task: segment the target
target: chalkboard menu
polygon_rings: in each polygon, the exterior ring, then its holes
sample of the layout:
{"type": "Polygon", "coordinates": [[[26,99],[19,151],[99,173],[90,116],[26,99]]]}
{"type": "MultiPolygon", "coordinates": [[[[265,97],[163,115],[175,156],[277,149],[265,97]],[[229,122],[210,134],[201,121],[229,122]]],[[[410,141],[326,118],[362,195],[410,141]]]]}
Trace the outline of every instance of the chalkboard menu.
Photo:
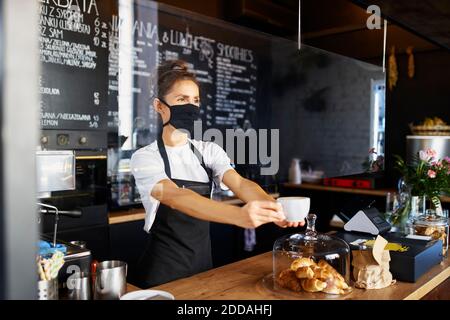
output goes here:
{"type": "Polygon", "coordinates": [[[39,49],[41,65],[40,86],[41,101],[40,120],[42,129],[86,130],[100,130],[107,128],[107,106],[108,38],[111,13],[104,5],[108,1],[85,0],[81,1],[39,0],[39,49]]]}
{"type": "MultiPolygon", "coordinates": [[[[133,3],[121,3],[118,9],[118,14],[112,16],[110,33],[109,82],[110,111],[108,124],[109,128],[117,127],[119,118],[121,123],[134,121],[128,125],[124,125],[126,129],[140,132],[136,135],[144,140],[136,145],[144,145],[153,141],[158,129],[158,116],[151,107],[152,95],[150,83],[156,66],[166,60],[179,59],[187,62],[201,84],[201,112],[203,119],[204,129],[211,128],[223,129],[255,126],[258,79],[258,55],[249,45],[254,39],[249,41],[249,36],[224,29],[220,26],[192,19],[182,18],[178,15],[162,10],[155,4],[147,1],[137,1],[133,3]],[[121,107],[133,104],[133,111],[127,110],[121,114],[121,107]],[[131,113],[135,114],[131,119],[126,119],[131,113]]],[[[134,132],[121,132],[127,137],[134,132]]]]}
{"type": "Polygon", "coordinates": [[[153,1],[102,1],[88,0],[78,1],[40,0],[40,52],[42,67],[40,86],[41,96],[41,127],[45,129],[84,130],[107,130],[134,141],[128,147],[132,149],[152,142],[159,129],[158,116],[152,108],[152,94],[150,82],[156,66],[166,60],[179,59],[185,60],[196,75],[201,85],[201,111],[204,128],[244,128],[257,126],[256,106],[258,98],[260,52],[256,51],[267,49],[267,39],[264,47],[257,38],[244,33],[228,30],[221,25],[181,16],[167,9],[163,10],[153,1]]]}

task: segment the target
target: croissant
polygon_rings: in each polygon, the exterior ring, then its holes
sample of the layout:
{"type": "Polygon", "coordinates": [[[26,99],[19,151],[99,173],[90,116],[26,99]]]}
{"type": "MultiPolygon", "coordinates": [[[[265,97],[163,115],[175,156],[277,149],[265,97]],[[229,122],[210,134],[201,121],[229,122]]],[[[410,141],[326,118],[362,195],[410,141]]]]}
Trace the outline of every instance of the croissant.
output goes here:
{"type": "Polygon", "coordinates": [[[336,277],[331,277],[326,280],[327,287],[323,290],[324,292],[328,293],[337,294],[341,294],[345,293],[344,289],[345,290],[349,288],[349,287],[346,282],[336,277]]]}
{"type": "Polygon", "coordinates": [[[299,267],[295,272],[296,277],[299,279],[305,279],[303,278],[311,279],[313,278],[315,273],[314,272],[311,268],[312,267],[308,267],[304,266],[306,267],[299,267]]]}
{"type": "Polygon", "coordinates": [[[331,272],[337,272],[328,262],[324,260],[320,260],[317,265],[318,265],[318,267],[326,269],[330,271],[331,272]]]}
{"type": "Polygon", "coordinates": [[[344,294],[345,292],[344,290],[336,286],[329,286],[327,285],[322,291],[322,292],[330,294],[334,294],[338,295],[340,294],[344,294]]]}
{"type": "Polygon", "coordinates": [[[338,272],[328,263],[324,260],[320,260],[318,264],[319,267],[324,269],[332,275],[332,276],[337,278],[344,282],[345,282],[345,280],[342,275],[338,272]]]}
{"type": "Polygon", "coordinates": [[[329,278],[332,278],[333,276],[327,269],[319,267],[317,267],[313,269],[314,275],[313,277],[321,280],[324,281],[329,278]]]}
{"type": "Polygon", "coordinates": [[[302,289],[300,281],[296,276],[294,271],[287,269],[288,270],[283,270],[279,275],[277,281],[277,282],[281,287],[289,289],[293,291],[298,292],[302,291],[302,289]]]}
{"type": "Polygon", "coordinates": [[[302,279],[301,282],[302,287],[305,291],[312,292],[319,292],[323,290],[327,285],[326,283],[320,280],[316,279],[302,279]]]}
{"type": "Polygon", "coordinates": [[[298,292],[304,290],[308,292],[322,292],[330,294],[344,294],[349,287],[345,281],[344,277],[325,260],[320,260],[317,264],[310,258],[296,258],[291,264],[290,269],[285,270],[280,273],[277,280],[278,284],[283,287],[298,292]]]}
{"type": "Polygon", "coordinates": [[[295,271],[299,268],[301,267],[305,267],[316,266],[316,264],[311,258],[307,258],[301,257],[303,258],[298,258],[294,260],[291,264],[291,270],[295,271]]]}
{"type": "Polygon", "coordinates": [[[345,290],[349,288],[348,284],[343,279],[335,278],[336,282],[336,286],[341,289],[344,289],[345,290]]]}
{"type": "Polygon", "coordinates": [[[340,273],[324,260],[319,261],[319,265],[322,265],[327,271],[331,273],[333,278],[334,278],[334,281],[339,288],[344,289],[348,289],[349,287],[345,280],[345,279],[340,273]]]}

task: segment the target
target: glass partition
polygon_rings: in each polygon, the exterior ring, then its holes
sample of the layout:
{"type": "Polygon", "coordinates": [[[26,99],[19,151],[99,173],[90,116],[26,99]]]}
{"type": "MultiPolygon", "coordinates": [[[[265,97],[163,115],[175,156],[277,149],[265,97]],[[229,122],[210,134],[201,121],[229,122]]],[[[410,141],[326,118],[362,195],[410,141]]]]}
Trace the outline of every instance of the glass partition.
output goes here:
{"type": "Polygon", "coordinates": [[[133,151],[154,141],[160,127],[160,122],[152,106],[151,77],[156,66],[164,60],[184,59],[198,77],[201,87],[202,139],[209,139],[208,129],[217,129],[223,133],[223,140],[214,140],[225,148],[240,173],[268,187],[275,182],[286,181],[291,158],[301,158],[304,170],[323,171],[325,178],[362,172],[370,148],[374,147],[382,153],[384,142],[384,86],[385,76],[380,67],[303,45],[300,52],[295,42],[254,31],[227,23],[147,1],[118,1],[118,15],[112,17],[110,65],[109,107],[118,117],[118,121],[111,121],[110,132],[117,132],[117,145],[109,150],[109,167],[113,196],[119,205],[131,204],[140,201],[129,170],[129,160],[133,151]],[[244,133],[255,131],[257,137],[247,133],[245,148],[237,150],[226,137],[226,129],[242,129],[244,133]],[[264,164],[260,154],[262,139],[276,155],[268,153],[264,164]],[[279,130],[279,146],[274,146],[271,139],[273,130],[279,130]],[[261,174],[261,166],[272,166],[271,175],[261,174]],[[258,150],[251,149],[252,141],[259,146],[258,150]],[[265,129],[273,129],[265,135],[260,133],[265,129]],[[251,152],[257,152],[256,158],[251,152]]]}
{"type": "MultiPolygon", "coordinates": [[[[305,171],[323,172],[323,178],[362,172],[370,148],[374,147],[382,153],[384,144],[384,90],[385,76],[380,67],[303,45],[299,52],[295,42],[150,1],[117,0],[113,1],[92,1],[68,8],[48,2],[41,5],[41,60],[44,64],[41,86],[42,97],[41,124],[43,130],[83,130],[92,136],[71,139],[73,132],[59,132],[56,138],[69,149],[107,149],[107,173],[111,208],[140,204],[140,199],[130,171],[130,158],[136,150],[155,141],[161,126],[160,120],[152,105],[153,97],[151,79],[156,66],[165,60],[184,59],[200,81],[202,127],[193,138],[214,141],[224,148],[241,174],[269,188],[279,182],[287,181],[289,166],[292,158],[300,158],[305,171]],[[73,60],[59,60],[51,55],[58,49],[73,60]],[[56,25],[53,19],[58,11],[65,23],[56,25]],[[52,107],[74,109],[66,113],[56,112],[52,107]],[[84,49],[83,61],[76,60],[79,51],[84,49]],[[59,27],[61,33],[50,32],[50,27],[59,27]],[[70,42],[79,43],[74,48],[70,42]],[[91,146],[85,141],[95,141],[91,146]]],[[[63,144],[57,144],[54,149],[64,148],[63,144]]]]}

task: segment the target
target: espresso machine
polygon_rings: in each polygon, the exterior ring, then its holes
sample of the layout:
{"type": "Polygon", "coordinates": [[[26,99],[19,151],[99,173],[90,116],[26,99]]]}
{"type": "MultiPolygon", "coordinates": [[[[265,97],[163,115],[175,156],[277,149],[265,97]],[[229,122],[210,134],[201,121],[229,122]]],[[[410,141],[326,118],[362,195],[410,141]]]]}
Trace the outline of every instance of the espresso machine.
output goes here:
{"type": "MultiPolygon", "coordinates": [[[[53,191],[43,200],[44,204],[49,204],[67,212],[77,211],[82,213],[78,217],[66,215],[59,215],[58,240],[69,242],[74,241],[84,241],[91,252],[92,258],[100,261],[110,259],[108,207],[109,192],[107,180],[107,133],[103,130],[79,130],[43,129],[41,132],[40,149],[58,152],[70,152],[74,158],[73,166],[74,172],[74,180],[70,188],[66,188],[53,191]]],[[[41,232],[51,237],[54,227],[54,218],[49,215],[42,215],[41,232]]]]}
{"type": "MultiPolygon", "coordinates": [[[[41,231],[39,249],[39,254],[43,256],[50,255],[56,251],[60,251],[64,253],[64,264],[58,274],[58,281],[60,290],[65,289],[65,285],[69,276],[76,272],[89,273],[91,262],[91,251],[78,243],[69,243],[58,238],[58,226],[61,217],[79,219],[82,215],[81,210],[60,210],[57,206],[53,205],[48,201],[52,196],[52,192],[74,190],[76,185],[75,164],[75,156],[74,151],[60,150],[58,151],[37,151],[36,154],[38,205],[39,223],[41,225],[44,219],[48,222],[53,221],[52,234],[41,232],[45,229],[40,227],[41,231]]],[[[64,291],[59,295],[64,297],[64,291]]]]}

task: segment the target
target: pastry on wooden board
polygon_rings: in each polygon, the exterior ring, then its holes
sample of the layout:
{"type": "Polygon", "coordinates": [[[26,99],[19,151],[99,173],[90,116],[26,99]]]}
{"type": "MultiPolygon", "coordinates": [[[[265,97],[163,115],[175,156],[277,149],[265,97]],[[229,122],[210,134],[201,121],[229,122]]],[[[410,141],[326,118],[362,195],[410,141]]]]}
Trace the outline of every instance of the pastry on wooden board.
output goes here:
{"type": "Polygon", "coordinates": [[[293,291],[298,292],[302,291],[302,289],[300,281],[296,276],[294,271],[287,269],[282,271],[279,275],[277,279],[277,283],[282,287],[289,289],[293,291]]]}
{"type": "Polygon", "coordinates": [[[299,267],[295,272],[296,277],[299,279],[313,279],[315,274],[311,267],[307,266],[303,266],[305,267],[299,267]]]}
{"type": "Polygon", "coordinates": [[[291,264],[290,269],[294,271],[301,267],[307,267],[316,266],[316,264],[311,258],[307,258],[301,257],[303,258],[298,258],[294,260],[291,264]]]}
{"type": "Polygon", "coordinates": [[[302,279],[301,281],[302,287],[305,291],[310,292],[319,292],[325,289],[327,285],[326,282],[324,282],[318,279],[302,279]]]}
{"type": "Polygon", "coordinates": [[[277,283],[282,287],[297,292],[299,292],[303,290],[309,292],[321,292],[338,295],[345,294],[350,287],[345,281],[344,277],[325,260],[321,260],[317,263],[310,258],[297,258],[291,263],[290,268],[282,271],[277,278],[277,283]]]}

